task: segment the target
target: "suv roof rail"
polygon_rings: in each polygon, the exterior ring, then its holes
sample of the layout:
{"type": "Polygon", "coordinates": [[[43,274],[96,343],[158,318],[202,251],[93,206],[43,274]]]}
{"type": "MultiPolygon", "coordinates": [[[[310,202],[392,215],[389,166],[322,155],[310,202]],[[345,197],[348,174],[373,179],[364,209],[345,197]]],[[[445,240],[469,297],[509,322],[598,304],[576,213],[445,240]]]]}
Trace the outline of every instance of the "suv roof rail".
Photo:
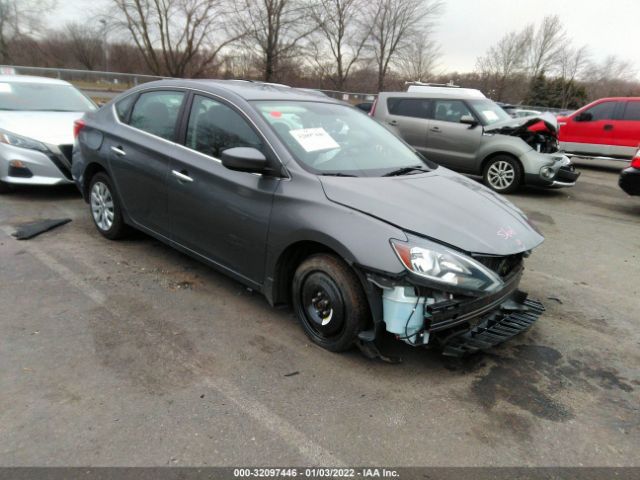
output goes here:
{"type": "Polygon", "coordinates": [[[461,88],[459,85],[455,85],[452,80],[451,82],[445,84],[437,83],[430,83],[418,81],[407,81],[406,80],[405,85],[425,86],[436,87],[457,88],[461,88]]]}

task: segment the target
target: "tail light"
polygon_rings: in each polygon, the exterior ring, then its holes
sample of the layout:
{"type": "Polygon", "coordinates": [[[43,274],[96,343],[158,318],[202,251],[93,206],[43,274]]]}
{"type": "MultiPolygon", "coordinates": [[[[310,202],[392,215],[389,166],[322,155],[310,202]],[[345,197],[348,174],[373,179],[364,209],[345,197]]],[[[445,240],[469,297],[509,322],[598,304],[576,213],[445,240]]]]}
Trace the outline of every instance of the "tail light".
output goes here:
{"type": "Polygon", "coordinates": [[[373,117],[375,113],[375,111],[377,104],[378,99],[376,98],[373,103],[373,104],[369,113],[369,116],[373,117]]]}
{"type": "Polygon", "coordinates": [[[79,119],[74,121],[73,132],[74,138],[77,138],[81,130],[86,126],[85,122],[81,119],[79,119]]]}
{"type": "Polygon", "coordinates": [[[637,169],[640,169],[640,149],[636,154],[634,158],[632,160],[630,166],[637,169]]]}

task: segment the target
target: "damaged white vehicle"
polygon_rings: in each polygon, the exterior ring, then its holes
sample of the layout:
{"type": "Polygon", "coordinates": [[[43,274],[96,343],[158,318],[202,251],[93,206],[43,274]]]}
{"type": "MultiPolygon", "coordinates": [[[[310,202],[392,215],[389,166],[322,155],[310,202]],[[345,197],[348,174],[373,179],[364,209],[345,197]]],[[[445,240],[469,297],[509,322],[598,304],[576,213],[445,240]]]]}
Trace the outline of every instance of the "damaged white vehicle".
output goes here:
{"type": "Polygon", "coordinates": [[[550,187],[569,187],[574,185],[579,175],[569,158],[558,150],[558,123],[551,113],[538,116],[514,119],[492,100],[468,95],[462,89],[450,88],[443,93],[442,89],[436,92],[382,92],[372,110],[371,115],[432,161],[462,173],[483,176],[484,183],[490,188],[500,193],[511,193],[524,184],[550,187]]]}

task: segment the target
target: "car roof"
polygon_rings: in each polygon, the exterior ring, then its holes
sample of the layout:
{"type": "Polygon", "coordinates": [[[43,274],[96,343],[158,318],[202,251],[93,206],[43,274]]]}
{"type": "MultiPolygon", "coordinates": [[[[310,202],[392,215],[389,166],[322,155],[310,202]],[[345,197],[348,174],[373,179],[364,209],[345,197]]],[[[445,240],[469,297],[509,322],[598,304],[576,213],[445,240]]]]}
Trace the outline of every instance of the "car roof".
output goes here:
{"type": "Polygon", "coordinates": [[[379,96],[406,98],[425,98],[444,99],[448,98],[464,100],[487,100],[487,98],[483,96],[473,96],[463,92],[459,89],[447,89],[452,90],[451,92],[447,91],[428,92],[422,91],[396,92],[380,92],[379,96]]]}
{"type": "Polygon", "coordinates": [[[258,82],[243,80],[188,79],[169,79],[145,83],[138,89],[165,87],[177,87],[197,89],[215,94],[226,93],[232,93],[246,100],[278,100],[311,101],[329,103],[343,104],[344,102],[339,101],[323,95],[319,95],[317,91],[308,91],[294,88],[284,85],[262,82],[258,82]]]}
{"type": "Polygon", "coordinates": [[[23,83],[46,84],[69,85],[71,83],[61,80],[47,77],[43,77],[26,75],[0,75],[0,82],[5,83],[23,83]]]}

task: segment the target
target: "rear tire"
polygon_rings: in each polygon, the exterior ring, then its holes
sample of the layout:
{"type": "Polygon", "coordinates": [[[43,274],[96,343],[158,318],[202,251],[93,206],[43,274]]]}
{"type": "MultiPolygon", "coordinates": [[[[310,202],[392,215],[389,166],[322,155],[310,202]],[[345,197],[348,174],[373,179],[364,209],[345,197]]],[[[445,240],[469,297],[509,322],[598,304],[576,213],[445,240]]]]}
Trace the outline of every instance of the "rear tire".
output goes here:
{"type": "Polygon", "coordinates": [[[511,193],[517,190],[520,186],[522,182],[522,178],[523,174],[522,167],[519,161],[513,157],[506,155],[497,155],[489,160],[485,166],[483,173],[483,180],[485,185],[496,192],[504,194],[511,193]]]}
{"type": "Polygon", "coordinates": [[[352,347],[359,333],[364,330],[370,318],[370,312],[367,300],[359,280],[355,274],[346,263],[334,255],[328,254],[317,254],[309,257],[300,264],[295,273],[292,284],[292,294],[294,310],[305,332],[313,342],[328,350],[335,352],[345,351],[352,347]]]}
{"type": "Polygon", "coordinates": [[[89,203],[90,211],[93,222],[100,234],[109,239],[114,240],[122,238],[128,233],[128,227],[124,222],[120,203],[113,188],[111,180],[106,173],[100,172],[92,176],[89,189],[89,203]]]}

